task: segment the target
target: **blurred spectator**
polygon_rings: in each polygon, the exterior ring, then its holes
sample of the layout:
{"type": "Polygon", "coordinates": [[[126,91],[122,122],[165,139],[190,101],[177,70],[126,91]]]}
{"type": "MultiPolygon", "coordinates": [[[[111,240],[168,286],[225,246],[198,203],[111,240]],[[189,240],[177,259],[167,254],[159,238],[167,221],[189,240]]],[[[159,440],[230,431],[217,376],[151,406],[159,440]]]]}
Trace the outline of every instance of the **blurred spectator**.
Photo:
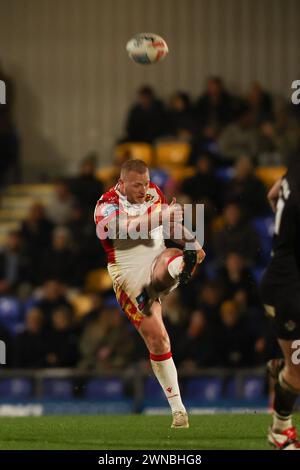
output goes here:
{"type": "Polygon", "coordinates": [[[0,107],[0,186],[7,181],[9,173],[12,169],[13,175],[8,178],[14,182],[18,181],[20,177],[19,160],[19,137],[14,123],[13,116],[14,92],[14,85],[11,78],[6,74],[0,62],[0,79],[5,83],[6,89],[6,104],[1,104],[0,107]]]}
{"type": "Polygon", "coordinates": [[[21,283],[28,281],[31,277],[29,259],[24,249],[22,237],[20,231],[12,231],[7,235],[6,245],[0,254],[0,295],[5,295],[14,291],[19,287],[21,283]]]}
{"type": "Polygon", "coordinates": [[[72,208],[69,224],[65,225],[72,237],[74,248],[79,256],[81,261],[81,265],[80,267],[82,279],[88,271],[102,267],[106,267],[106,258],[105,253],[98,239],[95,235],[95,225],[92,216],[90,219],[85,217],[84,211],[80,204],[75,204],[72,208]]]}
{"type": "Polygon", "coordinates": [[[220,312],[220,321],[214,332],[214,337],[215,357],[214,362],[216,366],[227,367],[244,367],[253,366],[254,362],[254,356],[255,338],[251,337],[247,324],[247,322],[239,313],[236,304],[232,301],[226,301],[221,305],[220,312]]]}
{"type": "Polygon", "coordinates": [[[29,310],[26,317],[26,325],[25,330],[16,337],[15,344],[15,348],[14,367],[19,368],[41,368],[46,366],[46,359],[48,343],[48,336],[44,329],[44,319],[43,314],[39,308],[34,307],[29,310]]]}
{"type": "MultiPolygon", "coordinates": [[[[269,153],[278,153],[276,164],[287,164],[288,157],[294,153],[297,152],[300,139],[300,132],[299,125],[294,121],[290,117],[285,106],[283,106],[277,110],[275,114],[275,121],[273,122],[265,120],[260,124],[260,137],[259,144],[260,152],[264,154],[269,153]]],[[[269,165],[268,161],[261,161],[260,164],[269,165]]],[[[264,159],[266,159],[266,155],[263,155],[264,159]]]]}
{"type": "Polygon", "coordinates": [[[144,86],[139,89],[137,103],[130,109],[126,124],[127,136],[126,140],[133,141],[154,142],[152,141],[165,133],[165,114],[162,102],[157,99],[152,89],[148,86],[144,86]]]}
{"type": "Polygon", "coordinates": [[[196,114],[201,127],[210,126],[219,129],[225,126],[233,119],[234,111],[233,99],[225,89],[222,79],[219,77],[210,77],[207,82],[207,87],[205,93],[201,95],[196,104],[196,114]]]}
{"type": "Polygon", "coordinates": [[[77,347],[78,339],[72,325],[72,311],[66,307],[59,307],[52,312],[52,329],[49,335],[46,360],[49,367],[75,367],[78,359],[78,345],[77,347]]]}
{"type": "Polygon", "coordinates": [[[260,251],[260,245],[257,233],[256,232],[249,222],[245,221],[240,206],[234,203],[228,203],[225,207],[223,211],[224,227],[215,234],[215,252],[217,261],[222,264],[225,260],[226,256],[231,252],[235,252],[238,253],[246,259],[248,264],[253,265],[259,259],[260,251]]]}
{"type": "Polygon", "coordinates": [[[183,138],[191,138],[195,130],[195,122],[193,117],[189,95],[187,93],[179,91],[173,95],[170,101],[169,107],[167,111],[167,132],[172,135],[176,137],[183,138]]]}
{"type": "Polygon", "coordinates": [[[218,279],[223,289],[223,295],[225,299],[229,299],[233,297],[235,293],[241,290],[247,292],[247,299],[253,304],[258,304],[258,295],[257,286],[250,269],[246,265],[246,261],[239,253],[231,252],[226,255],[224,267],[220,268],[218,274],[218,279]]]}
{"type": "Polygon", "coordinates": [[[65,227],[56,227],[53,232],[52,237],[52,243],[50,249],[45,252],[40,264],[40,278],[44,281],[48,279],[57,279],[66,284],[72,286],[77,286],[82,282],[84,274],[81,270],[80,258],[73,247],[70,231],[65,227]]]}
{"type": "Polygon", "coordinates": [[[219,315],[219,309],[222,299],[223,294],[222,290],[222,286],[217,282],[213,281],[207,281],[200,287],[196,301],[196,305],[197,309],[202,311],[205,315],[207,319],[210,323],[214,323],[219,315]]]}
{"type": "Polygon", "coordinates": [[[65,307],[71,309],[71,305],[68,301],[65,294],[66,288],[61,282],[55,279],[48,279],[44,284],[41,291],[38,295],[33,296],[27,303],[27,307],[37,306],[42,312],[44,316],[45,320],[45,326],[49,327],[51,323],[51,319],[53,311],[61,307],[65,307]]]}
{"type": "Polygon", "coordinates": [[[216,209],[220,207],[221,201],[220,201],[222,193],[222,181],[215,175],[214,168],[214,163],[208,154],[202,154],[198,156],[196,163],[196,175],[191,177],[183,181],[182,186],[182,191],[189,196],[194,203],[201,203],[205,204],[205,210],[212,212],[216,211],[216,209]]]}
{"type": "MultiPolygon", "coordinates": [[[[35,202],[30,208],[27,216],[22,223],[21,232],[28,256],[30,259],[32,264],[36,266],[38,261],[43,254],[49,247],[53,228],[53,224],[46,217],[44,206],[40,202],[35,202]]],[[[33,272],[33,282],[38,283],[36,276],[38,273],[33,272]]]]}
{"type": "Polygon", "coordinates": [[[228,125],[222,132],[219,138],[218,142],[222,156],[228,160],[234,160],[244,153],[251,156],[256,156],[258,149],[258,132],[254,125],[254,117],[253,113],[249,107],[243,104],[239,112],[239,116],[237,121],[228,125]]]}
{"type": "Polygon", "coordinates": [[[255,175],[253,161],[248,155],[242,155],[236,161],[234,170],[235,170],[234,178],[229,181],[228,182],[225,188],[224,195],[225,202],[234,202],[239,204],[245,216],[252,217],[260,216],[265,213],[268,207],[267,205],[266,190],[264,184],[255,175]]]}
{"type": "Polygon", "coordinates": [[[264,90],[258,82],[254,82],[251,86],[249,93],[248,92],[247,102],[252,112],[254,117],[254,121],[256,125],[260,125],[264,121],[268,120],[269,121],[273,119],[273,105],[271,96],[268,92],[264,90]]]}
{"type": "Polygon", "coordinates": [[[101,181],[96,177],[96,167],[97,155],[93,153],[89,153],[82,161],[80,166],[79,175],[71,180],[70,181],[70,188],[71,192],[76,199],[77,203],[81,205],[87,215],[93,212],[95,205],[97,201],[103,193],[103,185],[101,181]]]}
{"type": "Polygon", "coordinates": [[[115,300],[107,301],[102,311],[95,320],[89,322],[82,334],[80,341],[80,348],[82,359],[79,366],[87,370],[109,371],[126,367],[128,365],[133,352],[134,342],[128,328],[128,321],[120,310],[115,300]]]}
{"type": "Polygon", "coordinates": [[[187,326],[182,332],[180,340],[177,344],[176,356],[178,364],[180,362],[180,367],[186,370],[192,371],[198,367],[203,367],[210,365],[211,353],[213,346],[208,331],[208,324],[210,323],[206,315],[200,310],[195,310],[190,314],[187,326]]]}
{"type": "Polygon", "coordinates": [[[55,181],[54,192],[53,199],[49,203],[47,207],[47,215],[52,222],[56,225],[63,225],[68,223],[70,219],[72,208],[75,201],[73,196],[70,192],[69,187],[66,181],[62,179],[55,181]]]}

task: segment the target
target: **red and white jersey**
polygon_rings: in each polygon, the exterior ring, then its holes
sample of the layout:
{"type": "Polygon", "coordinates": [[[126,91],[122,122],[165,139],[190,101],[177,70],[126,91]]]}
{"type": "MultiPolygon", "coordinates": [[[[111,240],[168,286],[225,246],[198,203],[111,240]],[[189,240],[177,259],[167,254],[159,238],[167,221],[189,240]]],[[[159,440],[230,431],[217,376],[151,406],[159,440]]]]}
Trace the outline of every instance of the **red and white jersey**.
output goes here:
{"type": "MultiPolygon", "coordinates": [[[[136,280],[136,276],[140,275],[142,266],[151,266],[153,261],[165,248],[162,226],[159,226],[150,232],[148,240],[142,239],[133,240],[129,238],[125,239],[108,239],[100,240],[107,255],[109,272],[114,279],[118,274],[119,281],[123,282],[126,276],[127,281],[136,280]]],[[[120,193],[117,185],[101,196],[96,205],[94,217],[96,225],[101,222],[101,226],[123,211],[130,216],[138,216],[143,214],[150,210],[153,205],[159,206],[166,203],[166,198],[156,184],[150,182],[146,198],[144,204],[133,204],[128,202],[127,198],[120,193]]]]}

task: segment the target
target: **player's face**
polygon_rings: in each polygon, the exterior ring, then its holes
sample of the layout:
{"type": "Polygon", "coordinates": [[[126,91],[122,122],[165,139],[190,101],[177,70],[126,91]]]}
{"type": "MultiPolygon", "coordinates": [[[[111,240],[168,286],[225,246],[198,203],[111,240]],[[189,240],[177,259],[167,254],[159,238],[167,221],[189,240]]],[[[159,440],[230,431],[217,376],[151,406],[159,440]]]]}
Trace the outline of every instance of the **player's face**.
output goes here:
{"type": "Polygon", "coordinates": [[[119,180],[119,184],[121,192],[125,195],[130,203],[139,204],[144,203],[149,186],[150,182],[149,172],[147,171],[141,174],[135,171],[128,171],[124,176],[124,178],[119,180]]]}

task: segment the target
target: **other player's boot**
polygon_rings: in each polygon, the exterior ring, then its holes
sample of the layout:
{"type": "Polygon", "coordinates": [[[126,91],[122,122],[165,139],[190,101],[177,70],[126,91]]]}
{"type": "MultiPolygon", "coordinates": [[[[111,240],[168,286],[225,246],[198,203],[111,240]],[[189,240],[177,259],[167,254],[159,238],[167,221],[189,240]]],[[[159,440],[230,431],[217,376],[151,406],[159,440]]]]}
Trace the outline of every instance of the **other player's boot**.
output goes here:
{"type": "Polygon", "coordinates": [[[173,421],[171,427],[172,428],[189,428],[189,424],[188,415],[186,412],[182,411],[176,411],[172,413],[173,417],[173,421]]]}
{"type": "Polygon", "coordinates": [[[186,285],[190,280],[193,274],[197,264],[197,252],[194,250],[188,250],[184,249],[183,252],[183,268],[180,274],[179,275],[179,284],[182,285],[186,285]]]}
{"type": "Polygon", "coordinates": [[[300,450],[300,443],[297,437],[297,432],[295,427],[291,427],[283,431],[277,431],[270,428],[268,434],[268,442],[278,450],[300,450]]]}

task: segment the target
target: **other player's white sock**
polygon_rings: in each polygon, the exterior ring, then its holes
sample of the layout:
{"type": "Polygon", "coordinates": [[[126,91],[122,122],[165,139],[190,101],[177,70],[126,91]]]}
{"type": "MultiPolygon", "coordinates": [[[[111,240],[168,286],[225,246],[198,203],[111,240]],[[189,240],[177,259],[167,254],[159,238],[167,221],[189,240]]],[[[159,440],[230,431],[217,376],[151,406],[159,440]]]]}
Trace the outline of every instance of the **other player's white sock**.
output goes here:
{"type": "Polygon", "coordinates": [[[181,399],[181,397],[178,382],[177,371],[172,357],[172,353],[171,352],[161,355],[157,355],[150,353],[150,358],[153,371],[161,386],[170,405],[172,412],[177,411],[186,411],[181,399]]]}
{"type": "Polygon", "coordinates": [[[173,279],[177,280],[182,269],[183,256],[179,254],[170,258],[168,262],[168,271],[170,275],[173,279]]]}
{"type": "Polygon", "coordinates": [[[287,429],[292,427],[292,415],[288,416],[282,416],[275,412],[274,411],[273,418],[273,422],[272,429],[276,431],[284,431],[287,429]]]}

